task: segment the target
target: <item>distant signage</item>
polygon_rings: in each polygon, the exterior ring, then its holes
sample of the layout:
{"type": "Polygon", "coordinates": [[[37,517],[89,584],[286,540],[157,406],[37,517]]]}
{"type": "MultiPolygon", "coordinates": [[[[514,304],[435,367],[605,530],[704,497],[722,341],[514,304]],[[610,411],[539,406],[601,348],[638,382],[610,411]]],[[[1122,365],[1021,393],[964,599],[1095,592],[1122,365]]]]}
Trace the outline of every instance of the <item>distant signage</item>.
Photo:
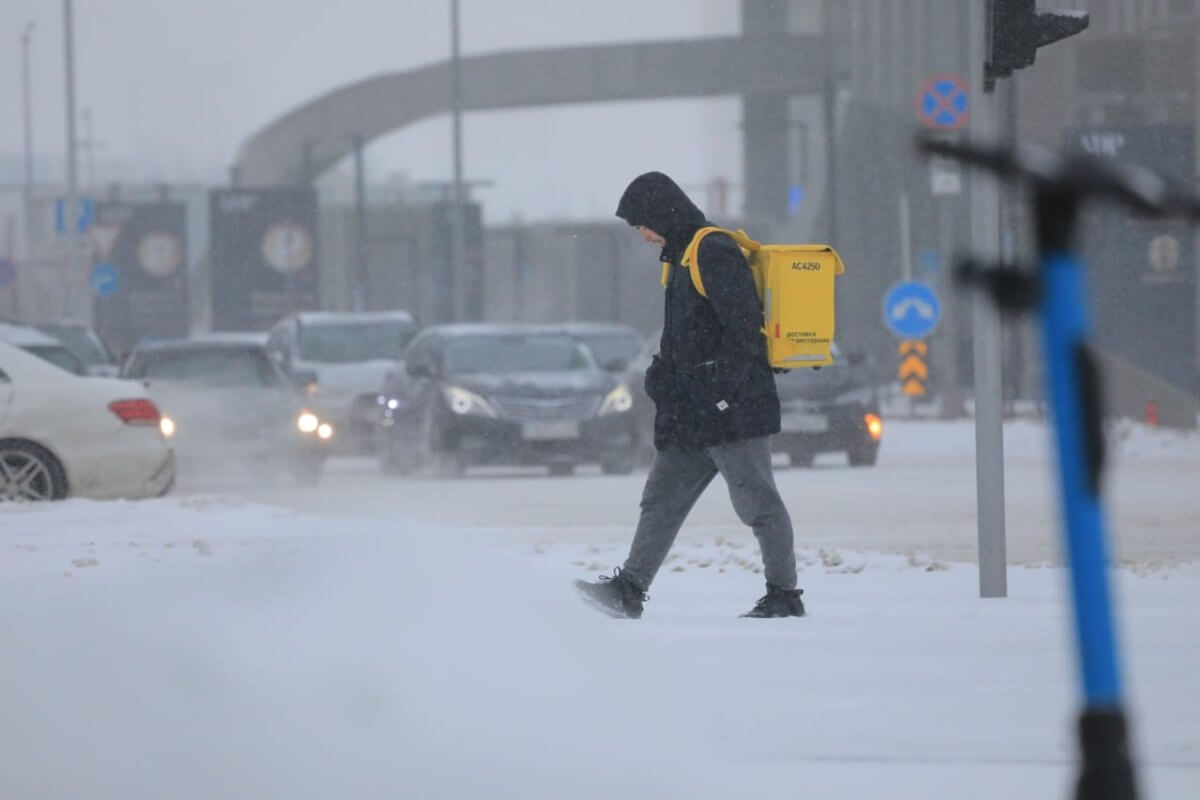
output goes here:
{"type": "Polygon", "coordinates": [[[91,271],[89,281],[94,294],[100,298],[108,298],[116,294],[120,287],[120,274],[117,268],[111,263],[102,262],[94,265],[91,271]]]}
{"type": "Polygon", "coordinates": [[[901,340],[897,351],[900,358],[898,377],[904,394],[912,397],[925,395],[929,379],[928,358],[929,347],[926,342],[919,340],[901,340]]]}
{"type": "MultiPolygon", "coordinates": [[[[1080,247],[1089,268],[1089,279],[1097,345],[1187,392],[1195,392],[1197,348],[1197,232],[1184,220],[1146,219],[1117,206],[1098,204],[1081,220],[1080,247]]],[[[1063,141],[1069,150],[1144,166],[1167,175],[1184,176],[1194,174],[1196,130],[1192,123],[1168,123],[1124,126],[1103,125],[1078,128],[1065,132],[1063,141]]]]}
{"type": "MultiPolygon", "coordinates": [[[[82,233],[87,231],[92,222],[94,210],[94,204],[91,197],[83,196],[76,198],[77,207],[74,233],[82,233]]],[[[57,197],[55,203],[55,229],[56,233],[65,235],[68,231],[67,220],[67,208],[70,199],[66,197],[57,197]]]]}
{"type": "Polygon", "coordinates": [[[886,293],[883,304],[883,322],[893,334],[903,339],[923,339],[935,330],[940,319],[940,301],[933,288],[921,282],[911,281],[896,284],[886,293]]]}
{"type": "Polygon", "coordinates": [[[4,258],[0,258],[0,289],[10,285],[15,281],[17,273],[15,264],[12,260],[4,258]]]}
{"type": "Polygon", "coordinates": [[[271,189],[226,189],[213,191],[210,196],[212,270],[212,322],[214,330],[263,330],[291,311],[317,308],[318,303],[317,204],[315,191],[306,187],[286,187],[271,189]]]}
{"type": "Polygon", "coordinates": [[[189,332],[188,293],[186,267],[186,213],[184,205],[178,202],[134,202],[109,200],[96,203],[95,217],[88,233],[96,263],[92,273],[96,327],[101,336],[119,350],[125,350],[144,339],[186,336],[189,332]]]}
{"type": "Polygon", "coordinates": [[[918,120],[927,127],[940,130],[958,130],[964,128],[969,120],[969,87],[965,79],[956,75],[942,75],[929,78],[923,82],[918,97],[918,120]]]}

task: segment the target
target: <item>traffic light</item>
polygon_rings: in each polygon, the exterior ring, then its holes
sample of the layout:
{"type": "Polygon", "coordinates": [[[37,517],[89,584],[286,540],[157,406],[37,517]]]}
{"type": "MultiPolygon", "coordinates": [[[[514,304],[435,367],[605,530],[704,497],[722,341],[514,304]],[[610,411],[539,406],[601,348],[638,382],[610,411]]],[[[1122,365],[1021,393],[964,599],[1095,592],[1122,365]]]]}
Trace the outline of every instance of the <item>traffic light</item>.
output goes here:
{"type": "Polygon", "coordinates": [[[987,51],[985,65],[985,91],[992,91],[996,79],[1009,76],[1016,70],[1031,66],[1035,61],[1037,49],[1081,32],[1088,27],[1089,19],[1087,12],[1067,11],[1055,11],[1037,12],[1035,0],[989,0],[987,18],[987,51]]]}

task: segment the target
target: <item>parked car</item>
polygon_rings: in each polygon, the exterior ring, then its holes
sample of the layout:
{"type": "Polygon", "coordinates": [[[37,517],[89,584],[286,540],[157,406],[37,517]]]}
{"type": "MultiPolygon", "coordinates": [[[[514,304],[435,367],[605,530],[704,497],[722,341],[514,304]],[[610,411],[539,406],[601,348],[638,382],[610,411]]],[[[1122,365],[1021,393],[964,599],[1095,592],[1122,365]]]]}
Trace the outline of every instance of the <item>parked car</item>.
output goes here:
{"type": "Polygon", "coordinates": [[[845,452],[850,466],[870,466],[875,464],[883,432],[878,391],[867,368],[866,357],[859,354],[843,355],[835,342],[833,348],[834,363],[820,369],[800,368],[775,376],[781,404],[781,433],[772,438],[772,451],[787,454],[793,466],[810,466],[817,454],[825,452],[845,452]]]}
{"type": "Polygon", "coordinates": [[[165,422],[184,471],[206,467],[255,469],[260,464],[270,469],[289,472],[302,483],[317,483],[335,435],[335,428],[306,406],[302,388],[295,386],[268,355],[265,334],[238,334],[234,333],[141,343],[134,348],[123,366],[122,376],[143,381],[164,413],[165,422]]]}
{"type": "Polygon", "coordinates": [[[55,338],[67,346],[83,363],[89,374],[115,378],[120,373],[116,357],[96,331],[87,323],[69,320],[51,320],[37,323],[35,327],[44,333],[55,338]]]}
{"type": "MultiPolygon", "coordinates": [[[[857,354],[844,355],[835,342],[832,347],[834,363],[819,369],[799,368],[775,376],[781,404],[781,433],[772,438],[772,452],[787,454],[793,466],[810,466],[818,454],[826,452],[845,452],[851,466],[869,466],[875,463],[883,432],[878,391],[864,356],[857,354]]],[[[649,341],[623,376],[633,395],[633,409],[636,421],[639,458],[646,463],[653,459],[653,428],[655,408],[644,389],[644,376],[653,356],[659,349],[660,334],[649,341]]]]}
{"type": "Polygon", "coordinates": [[[71,497],[135,499],[158,496],[169,490],[175,478],[175,458],[162,430],[160,412],[140,384],[108,378],[85,378],[63,369],[16,346],[0,340],[0,501],[44,501],[71,497]]]}
{"type": "Polygon", "coordinates": [[[644,339],[638,331],[630,326],[619,323],[597,322],[573,322],[561,324],[561,329],[584,342],[591,351],[598,364],[611,372],[620,373],[627,369],[638,356],[644,345],[644,339]]]}
{"type": "Polygon", "coordinates": [[[389,372],[394,369],[405,348],[416,334],[418,327],[412,315],[406,311],[318,312],[293,313],[275,325],[270,332],[268,346],[272,356],[288,375],[310,378],[314,388],[309,401],[314,411],[337,427],[339,434],[336,447],[339,452],[347,454],[369,453],[374,445],[374,431],[378,414],[376,400],[389,372]]]}
{"type": "Polygon", "coordinates": [[[634,467],[634,436],[630,392],[616,376],[600,367],[586,346],[558,326],[478,323],[429,327],[405,350],[405,376],[395,376],[385,389],[380,431],[380,458],[385,471],[403,473],[428,465],[441,474],[458,474],[473,464],[546,465],[552,474],[569,475],[579,463],[599,463],[606,474],[629,473],[634,467]]]}
{"type": "Polygon", "coordinates": [[[86,365],[80,357],[61,341],[33,327],[0,321],[0,339],[57,366],[66,371],[78,376],[85,376],[89,373],[86,365]]]}

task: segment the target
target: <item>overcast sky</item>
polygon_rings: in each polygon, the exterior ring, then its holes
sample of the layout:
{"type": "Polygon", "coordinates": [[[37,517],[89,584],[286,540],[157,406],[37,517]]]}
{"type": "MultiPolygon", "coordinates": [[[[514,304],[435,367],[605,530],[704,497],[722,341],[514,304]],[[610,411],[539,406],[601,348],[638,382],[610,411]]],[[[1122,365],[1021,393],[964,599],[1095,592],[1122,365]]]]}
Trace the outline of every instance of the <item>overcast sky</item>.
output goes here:
{"type": "MultiPolygon", "coordinates": [[[[368,76],[406,69],[449,57],[449,0],[75,0],[78,109],[90,109],[97,141],[95,177],[102,183],[113,179],[221,182],[240,142],[272,119],[321,93],[368,76]]],[[[471,114],[465,118],[467,176],[497,182],[482,194],[491,220],[610,216],[623,184],[640,171],[658,168],[673,174],[683,183],[697,186],[716,176],[738,179],[740,104],[731,99],[588,106],[471,114]]],[[[528,47],[734,34],[739,28],[738,0],[461,0],[464,55],[528,47]]],[[[32,50],[35,146],[40,164],[60,166],[66,143],[61,0],[3,0],[0,4],[0,34],[7,65],[0,73],[0,181],[19,180],[21,172],[20,39],[25,22],[35,22],[32,50]]],[[[403,171],[416,181],[448,179],[450,172],[449,121],[440,117],[373,142],[366,158],[373,180],[403,171]]],[[[87,179],[88,158],[82,158],[81,179],[87,179]]]]}

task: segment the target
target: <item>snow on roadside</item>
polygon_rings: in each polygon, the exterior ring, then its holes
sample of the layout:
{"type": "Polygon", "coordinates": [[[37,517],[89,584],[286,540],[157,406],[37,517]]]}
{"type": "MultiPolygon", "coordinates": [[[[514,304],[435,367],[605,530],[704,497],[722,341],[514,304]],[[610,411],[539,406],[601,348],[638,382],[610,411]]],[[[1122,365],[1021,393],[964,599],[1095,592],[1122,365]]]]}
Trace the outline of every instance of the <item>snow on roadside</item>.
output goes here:
{"type": "MultiPolygon", "coordinates": [[[[70,502],[44,508],[0,510],[0,633],[11,656],[0,661],[1,796],[8,797],[537,797],[772,797],[794,789],[816,798],[849,798],[883,790],[898,800],[941,797],[1061,796],[1072,772],[1071,714],[1076,710],[1060,569],[1013,569],[1008,601],[978,601],[973,567],[829,548],[800,551],[810,619],[759,622],[737,619],[763,589],[752,547],[716,538],[681,548],[656,582],[645,618],[636,624],[607,619],[576,601],[568,579],[619,563],[621,547],[545,542],[523,553],[489,530],[366,521],[297,513],[215,496],[133,504],[70,502]],[[63,567],[84,556],[95,565],[63,567]]],[[[1200,655],[1200,568],[1181,566],[1145,577],[1122,571],[1139,746],[1148,787],[1160,796],[1184,796],[1200,777],[1200,738],[1193,723],[1200,655]]]]}

